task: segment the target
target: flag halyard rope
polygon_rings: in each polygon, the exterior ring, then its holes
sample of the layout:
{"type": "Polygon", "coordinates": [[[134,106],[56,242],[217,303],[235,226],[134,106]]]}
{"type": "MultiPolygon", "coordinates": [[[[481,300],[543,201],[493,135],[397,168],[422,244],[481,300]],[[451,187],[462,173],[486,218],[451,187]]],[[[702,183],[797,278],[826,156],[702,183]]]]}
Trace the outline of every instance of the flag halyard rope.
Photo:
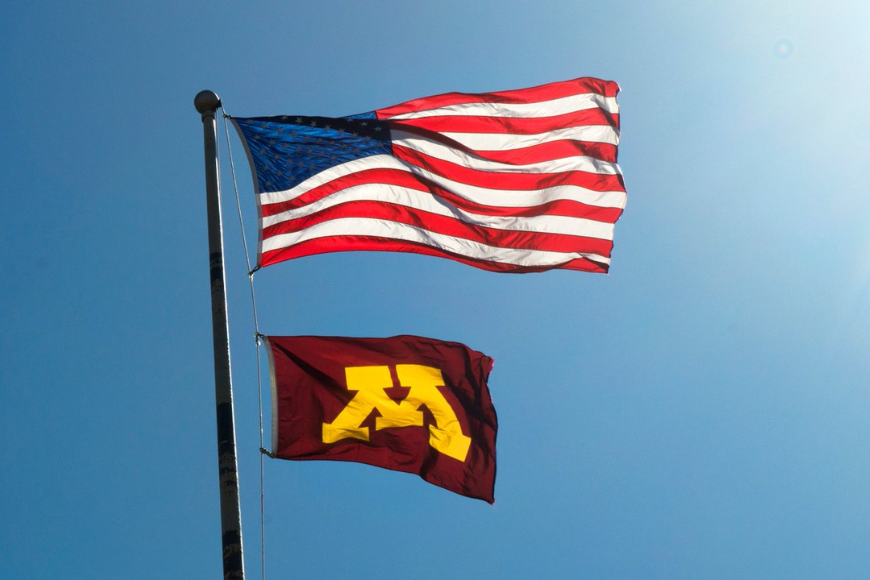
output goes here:
{"type": "Polygon", "coordinates": [[[227,120],[230,116],[223,107],[223,124],[236,204],[248,275],[254,328],[254,335],[256,347],[259,430],[260,466],[260,524],[261,546],[261,579],[265,580],[265,558],[264,469],[264,455],[272,456],[264,447],[263,407],[262,398],[262,382],[260,349],[264,336],[259,329],[258,316],[254,283],[254,274],[260,268],[252,268],[249,252],[241,207],[240,198],[235,171],[227,120]]]}

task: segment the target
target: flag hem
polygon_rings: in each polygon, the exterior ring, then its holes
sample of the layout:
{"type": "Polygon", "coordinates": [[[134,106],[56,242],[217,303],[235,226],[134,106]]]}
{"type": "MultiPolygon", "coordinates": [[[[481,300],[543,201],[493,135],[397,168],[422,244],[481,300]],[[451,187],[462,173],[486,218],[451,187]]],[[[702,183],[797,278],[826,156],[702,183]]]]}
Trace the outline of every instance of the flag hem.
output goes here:
{"type": "Polygon", "coordinates": [[[278,429],[277,426],[278,417],[277,406],[277,382],[276,378],[272,347],[268,336],[263,337],[267,352],[270,377],[271,399],[271,443],[270,456],[275,453],[277,446],[278,429]]]}
{"type": "Polygon", "coordinates": [[[229,117],[232,123],[235,128],[239,138],[243,145],[250,168],[251,172],[257,210],[258,230],[258,239],[256,265],[256,270],[262,267],[261,263],[263,240],[263,216],[259,184],[256,167],[255,163],[248,145],[248,142],[234,117],[229,117]]]}

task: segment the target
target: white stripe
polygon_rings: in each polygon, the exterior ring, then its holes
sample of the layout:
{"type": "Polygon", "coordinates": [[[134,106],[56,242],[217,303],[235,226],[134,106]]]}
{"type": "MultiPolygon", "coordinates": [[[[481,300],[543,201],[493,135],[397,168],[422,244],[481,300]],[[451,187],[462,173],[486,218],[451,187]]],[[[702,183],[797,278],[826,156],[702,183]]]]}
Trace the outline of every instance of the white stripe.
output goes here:
{"type": "Polygon", "coordinates": [[[600,192],[572,185],[563,185],[537,190],[497,190],[469,185],[445,178],[415,166],[408,166],[390,155],[376,155],[337,165],[306,180],[289,190],[261,193],[260,200],[261,206],[290,201],[316,188],[337,178],[368,169],[392,169],[412,173],[435,183],[440,187],[456,194],[471,202],[483,205],[502,207],[531,207],[559,200],[573,201],[597,207],[625,208],[626,194],[623,190],[600,192]]]}
{"type": "Polygon", "coordinates": [[[292,200],[312,190],[336,179],[362,171],[374,169],[392,169],[404,171],[408,171],[406,165],[392,155],[381,154],[360,158],[333,166],[304,180],[289,190],[266,192],[260,194],[260,205],[268,205],[292,200]]]}
{"type": "Polygon", "coordinates": [[[387,117],[387,119],[408,119],[441,116],[477,116],[498,117],[537,118],[554,116],[584,110],[599,108],[611,113],[618,113],[619,108],[615,97],[607,97],[593,93],[587,93],[530,103],[513,103],[479,102],[452,105],[387,117]]]}
{"type": "Polygon", "coordinates": [[[260,194],[262,206],[290,201],[335,178],[366,169],[383,168],[398,170],[412,173],[429,180],[441,187],[473,203],[499,207],[532,207],[559,200],[572,201],[596,207],[624,208],[626,200],[626,194],[623,190],[600,192],[572,185],[561,185],[538,190],[497,190],[464,184],[447,179],[415,166],[407,167],[391,156],[374,156],[335,166],[328,171],[317,175],[288,190],[260,194]],[[386,161],[386,163],[373,163],[376,161],[386,161]],[[329,173],[329,178],[324,177],[324,173],[329,173]]]}
{"type": "Polygon", "coordinates": [[[582,125],[571,127],[561,128],[534,134],[527,134],[496,132],[438,132],[444,136],[454,140],[469,148],[483,151],[510,150],[523,148],[545,143],[563,140],[571,140],[595,143],[605,143],[618,146],[619,140],[619,135],[617,131],[608,125],[582,125]]]}
{"type": "MultiPolygon", "coordinates": [[[[485,153],[478,155],[470,154],[419,135],[402,131],[393,131],[393,144],[406,147],[433,157],[479,171],[513,173],[560,173],[568,171],[581,171],[599,174],[610,175],[621,174],[619,166],[615,163],[605,161],[589,156],[575,156],[543,161],[522,165],[508,164],[484,159],[485,153]]],[[[462,134],[487,137],[492,135],[486,134],[462,134]]],[[[493,151],[500,147],[492,147],[493,151]]],[[[530,145],[535,143],[526,143],[530,145]]]]}
{"type": "Polygon", "coordinates": [[[568,252],[516,249],[495,247],[461,238],[435,233],[408,225],[382,220],[359,218],[343,218],[321,223],[301,231],[277,235],[263,241],[263,252],[289,247],[310,240],[333,236],[371,236],[413,242],[440,249],[473,259],[523,266],[540,267],[557,266],[578,258],[586,258],[599,263],[610,264],[610,259],[594,253],[568,252]]]}
{"type": "Polygon", "coordinates": [[[533,207],[558,200],[573,201],[599,207],[625,208],[626,194],[623,190],[616,191],[600,192],[572,185],[562,185],[536,190],[499,190],[470,185],[451,180],[415,166],[410,166],[411,172],[427,179],[440,187],[475,203],[499,207],[533,207]]]}
{"type": "Polygon", "coordinates": [[[305,206],[263,218],[261,227],[265,228],[287,221],[308,216],[343,203],[365,201],[399,205],[455,219],[464,223],[505,231],[523,231],[581,236],[612,240],[614,226],[610,223],[583,218],[547,215],[528,217],[495,216],[473,213],[451,206],[430,193],[398,186],[379,184],[364,184],[342,190],[305,206]]]}
{"type": "MultiPolygon", "coordinates": [[[[438,134],[451,139],[468,148],[483,151],[515,150],[550,142],[568,140],[619,145],[619,133],[610,126],[596,125],[587,126],[571,127],[533,134],[464,132],[438,132],[438,134]]],[[[398,129],[391,129],[391,134],[394,143],[401,140],[426,139],[423,135],[398,129]]]]}

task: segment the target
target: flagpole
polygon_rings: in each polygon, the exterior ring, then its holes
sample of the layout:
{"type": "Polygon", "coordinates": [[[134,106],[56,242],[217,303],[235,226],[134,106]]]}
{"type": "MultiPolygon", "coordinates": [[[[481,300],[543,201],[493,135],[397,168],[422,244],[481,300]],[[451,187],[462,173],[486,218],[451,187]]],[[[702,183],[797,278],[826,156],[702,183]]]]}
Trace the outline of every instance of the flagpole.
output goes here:
{"type": "Polygon", "coordinates": [[[195,96],[194,105],[202,117],[204,141],[211,290],[215,385],[222,545],[224,580],[244,580],[244,573],[238,474],[230,361],[223,249],[222,223],[218,174],[216,110],[221,107],[220,98],[213,92],[205,89],[195,96]]]}

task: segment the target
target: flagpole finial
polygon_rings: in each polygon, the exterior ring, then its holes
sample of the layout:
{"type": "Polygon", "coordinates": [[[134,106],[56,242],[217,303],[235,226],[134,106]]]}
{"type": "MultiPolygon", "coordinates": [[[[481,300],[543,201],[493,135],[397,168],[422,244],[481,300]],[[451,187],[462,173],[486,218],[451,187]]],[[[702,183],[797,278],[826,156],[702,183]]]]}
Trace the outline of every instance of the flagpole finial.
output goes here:
{"type": "Polygon", "coordinates": [[[204,115],[208,112],[214,112],[221,107],[221,101],[217,94],[210,90],[202,90],[194,97],[194,106],[201,115],[204,115]]]}

